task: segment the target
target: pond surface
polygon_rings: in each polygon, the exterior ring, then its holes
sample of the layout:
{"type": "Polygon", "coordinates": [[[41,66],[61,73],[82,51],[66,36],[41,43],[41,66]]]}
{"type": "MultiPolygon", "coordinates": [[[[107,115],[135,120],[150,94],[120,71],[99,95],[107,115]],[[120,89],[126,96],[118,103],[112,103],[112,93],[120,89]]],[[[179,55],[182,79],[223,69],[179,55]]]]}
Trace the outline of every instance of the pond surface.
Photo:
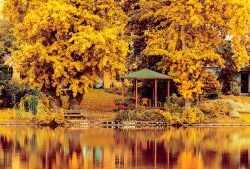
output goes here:
{"type": "Polygon", "coordinates": [[[246,127],[230,127],[208,128],[177,128],[155,129],[113,129],[93,128],[89,129],[73,128],[58,128],[54,129],[35,127],[0,127],[0,168],[4,169],[98,169],[104,168],[105,169],[168,169],[245,169],[250,168],[250,128],[246,127]]]}

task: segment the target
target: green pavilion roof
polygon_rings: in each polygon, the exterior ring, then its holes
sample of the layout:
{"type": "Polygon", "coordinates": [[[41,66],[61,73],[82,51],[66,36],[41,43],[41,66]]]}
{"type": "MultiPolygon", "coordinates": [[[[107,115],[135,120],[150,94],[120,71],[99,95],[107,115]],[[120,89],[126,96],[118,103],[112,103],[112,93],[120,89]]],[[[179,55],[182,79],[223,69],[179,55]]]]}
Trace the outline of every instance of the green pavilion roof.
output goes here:
{"type": "Polygon", "coordinates": [[[173,79],[172,77],[158,72],[147,69],[143,69],[141,70],[129,73],[121,77],[123,79],[173,79]]]}

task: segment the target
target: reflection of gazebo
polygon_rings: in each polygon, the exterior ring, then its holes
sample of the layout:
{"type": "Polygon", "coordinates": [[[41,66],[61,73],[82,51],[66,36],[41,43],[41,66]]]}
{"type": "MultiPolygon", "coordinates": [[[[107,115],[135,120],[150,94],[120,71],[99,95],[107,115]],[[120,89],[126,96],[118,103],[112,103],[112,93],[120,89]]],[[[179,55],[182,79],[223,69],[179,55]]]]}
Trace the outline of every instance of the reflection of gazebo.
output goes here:
{"type": "Polygon", "coordinates": [[[162,106],[158,104],[157,88],[158,86],[157,84],[158,80],[166,80],[166,97],[170,97],[170,80],[173,79],[172,77],[164,74],[160,73],[148,69],[144,69],[134,72],[132,72],[121,77],[123,83],[122,86],[122,98],[124,103],[124,79],[136,80],[135,81],[135,106],[137,109],[138,105],[139,104],[146,105],[146,107],[160,107],[162,106]],[[153,102],[151,102],[151,100],[147,98],[138,99],[138,81],[141,80],[152,80],[154,81],[153,98],[153,102]],[[150,103],[147,102],[149,101],[150,103]]]}

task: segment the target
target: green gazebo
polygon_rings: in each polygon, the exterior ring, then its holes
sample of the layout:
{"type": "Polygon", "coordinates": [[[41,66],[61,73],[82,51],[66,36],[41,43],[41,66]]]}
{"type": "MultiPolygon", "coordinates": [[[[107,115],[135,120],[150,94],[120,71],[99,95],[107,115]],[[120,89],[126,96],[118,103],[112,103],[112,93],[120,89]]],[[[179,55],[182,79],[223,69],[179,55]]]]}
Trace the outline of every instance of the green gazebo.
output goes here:
{"type": "MultiPolygon", "coordinates": [[[[137,109],[139,101],[138,96],[138,81],[143,80],[150,80],[154,81],[153,97],[154,105],[153,107],[158,107],[157,90],[158,85],[157,84],[158,80],[166,80],[166,97],[170,97],[170,80],[174,79],[170,76],[154,71],[147,69],[143,69],[138,71],[132,72],[121,77],[122,81],[122,100],[124,103],[124,79],[134,80],[135,82],[135,106],[137,109]]],[[[151,105],[148,107],[152,107],[151,105]]],[[[143,99],[142,101],[144,101],[143,99]]]]}

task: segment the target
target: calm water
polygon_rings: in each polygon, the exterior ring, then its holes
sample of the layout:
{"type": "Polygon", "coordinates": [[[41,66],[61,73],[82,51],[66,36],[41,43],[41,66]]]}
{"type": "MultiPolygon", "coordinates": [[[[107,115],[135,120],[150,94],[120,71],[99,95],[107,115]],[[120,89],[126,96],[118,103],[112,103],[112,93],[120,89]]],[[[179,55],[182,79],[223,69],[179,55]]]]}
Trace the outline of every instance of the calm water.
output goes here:
{"type": "Polygon", "coordinates": [[[243,169],[250,168],[250,128],[246,127],[236,128],[238,127],[204,128],[179,128],[157,129],[106,129],[94,128],[90,129],[70,128],[59,128],[55,129],[32,127],[0,127],[0,169],[81,169],[97,169],[101,168],[110,169],[122,168],[127,169],[205,169],[243,169]]]}

